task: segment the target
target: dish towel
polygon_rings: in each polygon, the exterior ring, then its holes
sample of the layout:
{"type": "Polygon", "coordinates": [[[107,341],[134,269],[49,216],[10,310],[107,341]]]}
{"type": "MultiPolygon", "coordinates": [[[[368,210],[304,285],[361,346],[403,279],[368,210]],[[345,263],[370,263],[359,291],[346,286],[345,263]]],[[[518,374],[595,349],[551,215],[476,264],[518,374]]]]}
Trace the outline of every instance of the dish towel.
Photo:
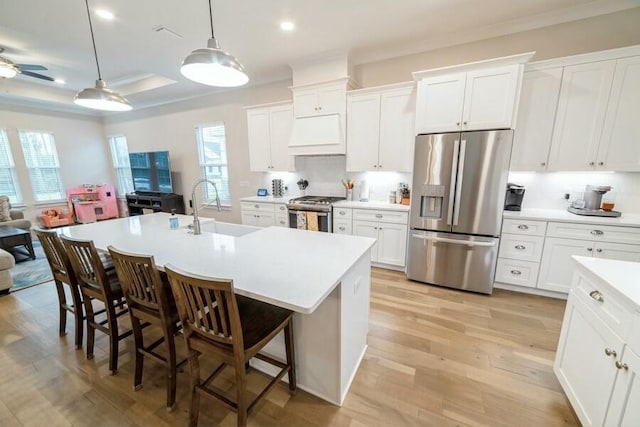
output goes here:
{"type": "Polygon", "coordinates": [[[298,211],[296,215],[298,217],[296,218],[297,224],[297,229],[307,230],[307,212],[302,211],[298,211]]]}
{"type": "Polygon", "coordinates": [[[318,216],[317,212],[307,212],[307,230],[313,231],[317,231],[319,230],[318,225],[318,216]]]}

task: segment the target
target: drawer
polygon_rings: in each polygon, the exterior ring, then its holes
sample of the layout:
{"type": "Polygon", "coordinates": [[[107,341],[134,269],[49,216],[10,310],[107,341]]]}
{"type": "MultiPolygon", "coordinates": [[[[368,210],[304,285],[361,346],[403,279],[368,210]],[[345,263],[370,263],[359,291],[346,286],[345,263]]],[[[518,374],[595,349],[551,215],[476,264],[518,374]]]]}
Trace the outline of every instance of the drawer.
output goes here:
{"type": "Polygon", "coordinates": [[[602,225],[595,225],[575,223],[566,223],[550,222],[548,226],[547,236],[552,237],[559,237],[575,239],[584,239],[599,242],[623,243],[634,244],[640,244],[640,228],[602,225]]]}
{"type": "Polygon", "coordinates": [[[289,227],[289,217],[285,206],[285,212],[283,213],[278,210],[278,206],[276,206],[275,223],[276,226],[281,227],[289,227]]]}
{"type": "Polygon", "coordinates": [[[343,219],[349,219],[349,221],[352,217],[352,209],[350,208],[334,208],[333,211],[333,216],[334,220],[343,219]]]}
{"type": "Polygon", "coordinates": [[[529,287],[536,287],[539,268],[539,263],[499,258],[497,264],[495,281],[498,282],[529,287]]]}
{"type": "Polygon", "coordinates": [[[503,258],[533,262],[538,262],[540,261],[544,244],[544,236],[531,236],[512,234],[502,234],[500,244],[499,257],[503,258]]]}
{"type": "Polygon", "coordinates": [[[372,221],[392,223],[403,224],[408,224],[408,212],[403,212],[387,210],[359,209],[353,209],[353,220],[359,220],[372,221]]]}
{"type": "Polygon", "coordinates": [[[334,219],[333,226],[333,233],[338,234],[342,234],[351,235],[352,233],[352,224],[351,220],[341,219],[334,219]]]}
{"type": "Polygon", "coordinates": [[[276,205],[275,203],[275,210],[276,214],[282,214],[286,216],[288,212],[286,205],[286,204],[277,203],[276,205]]]}
{"type": "MultiPolygon", "coordinates": [[[[248,202],[241,202],[241,209],[247,211],[260,211],[275,212],[275,205],[272,203],[249,202],[248,202]]],[[[285,208],[286,210],[286,205],[285,208]]]]}
{"type": "Polygon", "coordinates": [[[544,236],[546,231],[547,223],[543,221],[520,220],[514,219],[504,219],[503,222],[502,232],[505,233],[516,234],[531,235],[540,236],[544,236]]]}
{"type": "Polygon", "coordinates": [[[580,273],[574,276],[574,284],[570,292],[575,292],[578,297],[585,301],[590,308],[596,313],[596,315],[620,337],[626,337],[631,327],[633,320],[633,312],[630,307],[623,303],[620,298],[609,289],[607,285],[601,285],[580,273]]]}

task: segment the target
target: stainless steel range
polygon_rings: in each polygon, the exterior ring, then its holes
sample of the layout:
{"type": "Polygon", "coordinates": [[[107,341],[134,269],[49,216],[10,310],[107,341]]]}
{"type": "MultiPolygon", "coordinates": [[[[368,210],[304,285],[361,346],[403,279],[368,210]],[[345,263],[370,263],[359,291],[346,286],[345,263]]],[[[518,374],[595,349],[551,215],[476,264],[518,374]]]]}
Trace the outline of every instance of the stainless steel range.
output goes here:
{"type": "Polygon", "coordinates": [[[342,197],[311,196],[305,196],[293,199],[290,199],[287,205],[289,216],[289,220],[290,228],[298,228],[298,222],[299,212],[314,212],[318,217],[318,231],[328,232],[332,232],[332,204],[346,198],[342,197]]]}

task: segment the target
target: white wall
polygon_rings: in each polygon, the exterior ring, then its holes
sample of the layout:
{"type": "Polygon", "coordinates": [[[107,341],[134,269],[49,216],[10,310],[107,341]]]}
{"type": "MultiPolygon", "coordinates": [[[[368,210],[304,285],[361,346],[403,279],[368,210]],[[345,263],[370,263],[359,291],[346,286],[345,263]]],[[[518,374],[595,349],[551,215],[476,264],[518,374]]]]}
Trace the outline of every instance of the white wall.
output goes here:
{"type": "Polygon", "coordinates": [[[59,157],[62,180],[65,188],[85,184],[101,184],[114,182],[109,154],[103,138],[103,129],[100,119],[96,117],[49,111],[30,107],[0,104],[0,128],[6,129],[16,167],[16,174],[25,207],[25,216],[35,222],[36,216],[47,206],[52,206],[52,203],[35,204],[34,198],[18,134],[18,130],[29,130],[53,133],[59,157]]]}

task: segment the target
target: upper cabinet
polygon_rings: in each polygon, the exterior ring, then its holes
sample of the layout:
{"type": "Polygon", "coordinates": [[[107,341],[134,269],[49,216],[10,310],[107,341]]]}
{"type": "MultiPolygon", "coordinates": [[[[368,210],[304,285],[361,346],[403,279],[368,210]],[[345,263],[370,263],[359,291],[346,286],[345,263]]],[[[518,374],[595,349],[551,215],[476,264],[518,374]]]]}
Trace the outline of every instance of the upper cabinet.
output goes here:
{"type": "MultiPolygon", "coordinates": [[[[513,127],[515,107],[519,91],[523,65],[518,63],[499,67],[470,69],[469,71],[449,74],[440,74],[429,78],[428,73],[418,81],[418,88],[416,110],[416,133],[452,132],[513,127]]],[[[414,73],[418,78],[421,73],[414,73]]]]}
{"type": "Polygon", "coordinates": [[[303,88],[294,88],[293,93],[295,117],[299,118],[322,115],[344,113],[346,102],[346,88],[344,83],[334,83],[303,88]]]}
{"type": "Polygon", "coordinates": [[[584,170],[595,169],[599,144],[604,122],[616,61],[610,60],[564,67],[563,74],[549,160],[549,170],[562,171],[584,170]]]}
{"type": "Polygon", "coordinates": [[[517,128],[515,129],[510,169],[516,171],[546,171],[548,159],[562,76],[563,67],[551,68],[551,69],[528,71],[524,73],[521,91],[520,104],[517,119],[517,128]]]}
{"type": "Polygon", "coordinates": [[[347,154],[346,165],[347,171],[387,171],[410,172],[412,168],[415,118],[415,88],[413,84],[400,86],[396,85],[390,88],[380,88],[351,92],[347,99],[347,154]]]}
{"type": "Polygon", "coordinates": [[[247,108],[247,115],[250,165],[250,171],[260,172],[289,171],[294,170],[294,159],[289,153],[288,147],[293,123],[293,108],[291,103],[249,108],[247,108]]]}

